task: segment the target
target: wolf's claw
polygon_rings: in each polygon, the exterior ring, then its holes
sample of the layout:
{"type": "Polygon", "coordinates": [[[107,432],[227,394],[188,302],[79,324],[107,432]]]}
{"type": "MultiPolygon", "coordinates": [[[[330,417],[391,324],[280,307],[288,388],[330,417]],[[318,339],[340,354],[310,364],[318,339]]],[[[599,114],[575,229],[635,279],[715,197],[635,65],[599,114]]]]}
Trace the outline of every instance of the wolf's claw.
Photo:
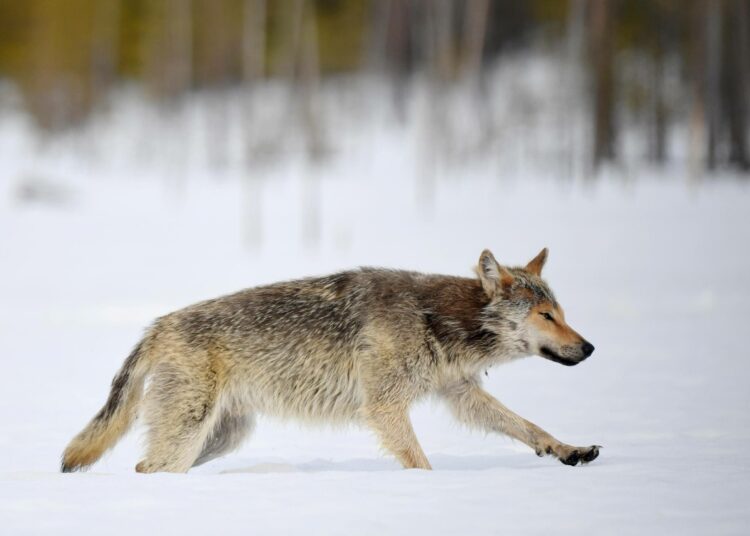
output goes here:
{"type": "Polygon", "coordinates": [[[560,458],[560,461],[564,464],[574,466],[580,462],[582,464],[589,463],[598,457],[601,446],[597,445],[593,445],[587,449],[577,449],[575,450],[565,458],[560,458]]]}
{"type": "Polygon", "coordinates": [[[592,445],[588,451],[588,452],[584,453],[581,459],[582,463],[588,463],[592,461],[598,457],[601,446],[597,445],[592,445]]]}
{"type": "Polygon", "coordinates": [[[574,451],[566,457],[564,458],[560,458],[560,460],[563,464],[573,466],[577,465],[580,459],[580,455],[578,451],[574,451]]]}

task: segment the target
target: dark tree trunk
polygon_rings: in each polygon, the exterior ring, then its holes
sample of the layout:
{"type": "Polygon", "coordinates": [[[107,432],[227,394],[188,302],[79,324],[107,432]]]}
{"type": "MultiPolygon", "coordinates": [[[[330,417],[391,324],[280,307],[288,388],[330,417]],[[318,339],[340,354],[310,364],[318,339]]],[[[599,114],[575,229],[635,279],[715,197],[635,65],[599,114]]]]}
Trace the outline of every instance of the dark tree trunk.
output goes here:
{"type": "Polygon", "coordinates": [[[721,69],[721,55],[722,27],[721,14],[722,0],[704,0],[706,7],[706,15],[705,19],[706,29],[706,87],[707,121],[708,133],[706,163],[708,169],[715,169],[718,161],[719,133],[721,114],[721,105],[720,101],[721,87],[720,79],[721,69]]]}
{"type": "Polygon", "coordinates": [[[706,154],[708,123],[707,88],[707,52],[706,25],[707,5],[705,1],[698,1],[693,3],[689,21],[691,39],[688,51],[689,59],[691,94],[692,105],[691,105],[689,129],[689,154],[691,174],[696,177],[706,165],[706,154]]]}
{"type": "Polygon", "coordinates": [[[734,1],[726,4],[727,14],[727,33],[726,38],[727,44],[724,48],[724,65],[722,82],[724,87],[723,96],[724,111],[729,133],[729,163],[744,171],[750,169],[750,161],[748,157],[747,140],[747,93],[748,89],[747,78],[747,9],[745,1],[734,1]]]}
{"type": "Polygon", "coordinates": [[[114,82],[117,75],[117,67],[120,9],[120,0],[100,0],[94,6],[94,25],[92,35],[91,78],[92,91],[94,100],[99,100],[114,82]]]}
{"type": "Polygon", "coordinates": [[[403,120],[405,116],[406,84],[412,64],[413,45],[411,41],[411,30],[412,8],[410,0],[389,0],[387,42],[387,57],[392,75],[392,83],[394,90],[394,103],[398,116],[403,120]]]}
{"type": "Polygon", "coordinates": [[[489,8],[489,0],[466,0],[464,17],[463,44],[463,53],[462,55],[464,75],[468,78],[478,80],[481,73],[482,59],[485,41],[489,8]]]}
{"type": "Polygon", "coordinates": [[[615,93],[612,16],[615,5],[615,0],[590,0],[589,6],[590,10],[591,49],[593,68],[593,84],[594,102],[593,119],[594,123],[593,144],[593,163],[595,168],[605,161],[613,161],[616,155],[615,142],[615,93]]]}
{"type": "Polygon", "coordinates": [[[653,66],[652,73],[653,77],[651,91],[653,128],[652,133],[652,141],[650,145],[650,157],[654,162],[663,163],[667,157],[667,127],[668,115],[664,92],[664,82],[667,47],[666,43],[668,18],[658,11],[655,16],[653,66]]]}

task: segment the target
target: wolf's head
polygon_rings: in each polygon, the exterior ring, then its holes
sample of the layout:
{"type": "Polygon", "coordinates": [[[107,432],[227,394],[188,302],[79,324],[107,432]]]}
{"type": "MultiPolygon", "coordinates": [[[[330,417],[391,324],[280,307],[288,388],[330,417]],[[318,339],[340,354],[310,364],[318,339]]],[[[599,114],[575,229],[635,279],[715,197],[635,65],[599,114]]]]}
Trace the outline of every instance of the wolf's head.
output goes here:
{"type": "Polygon", "coordinates": [[[505,345],[513,349],[519,354],[534,354],[568,366],[579,364],[593,353],[594,347],[566,323],[563,310],[546,283],[540,276],[549,251],[545,248],[523,268],[501,266],[488,249],[481,254],[477,271],[483,288],[491,302],[484,308],[483,321],[486,328],[494,332],[505,345]]]}

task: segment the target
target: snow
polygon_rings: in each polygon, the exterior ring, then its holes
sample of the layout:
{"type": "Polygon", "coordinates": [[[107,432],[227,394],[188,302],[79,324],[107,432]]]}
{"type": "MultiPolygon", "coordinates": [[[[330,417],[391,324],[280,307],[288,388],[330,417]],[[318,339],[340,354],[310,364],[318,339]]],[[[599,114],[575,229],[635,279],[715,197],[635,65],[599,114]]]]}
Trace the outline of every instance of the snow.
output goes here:
{"type": "Polygon", "coordinates": [[[114,139],[112,156],[100,150],[93,160],[70,143],[39,147],[16,118],[0,123],[0,159],[5,163],[0,182],[0,393],[0,532],[7,534],[165,533],[450,534],[618,533],[746,534],[750,528],[750,465],[744,449],[750,442],[750,362],[742,333],[748,320],[750,187],[724,176],[692,184],[679,166],[639,170],[636,178],[618,180],[618,171],[597,182],[559,181],[552,168],[506,170],[502,160],[471,160],[442,170],[432,182],[424,182],[410,130],[378,131],[351,141],[345,152],[320,165],[295,152],[281,164],[253,170],[251,181],[235,162],[218,172],[197,158],[183,169],[139,161],[114,139]],[[468,276],[482,249],[489,246],[501,262],[520,265],[545,246],[551,249],[545,275],[565,308],[569,323],[597,346],[592,358],[572,369],[535,357],[490,370],[484,386],[501,401],[568,444],[604,446],[598,460],[585,467],[567,467],[506,438],[469,431],[455,424],[439,401],[426,400],[413,409],[414,427],[435,471],[405,471],[379,449],[371,433],[357,428],[319,429],[265,420],[239,451],[182,475],[138,475],[132,470],[141,452],[139,427],[87,473],[58,474],[61,450],[105,401],[110,379],[152,318],[190,303],[257,284],[365,265],[378,265],[468,276]],[[39,186],[31,200],[18,194],[27,181],[39,186]]]}

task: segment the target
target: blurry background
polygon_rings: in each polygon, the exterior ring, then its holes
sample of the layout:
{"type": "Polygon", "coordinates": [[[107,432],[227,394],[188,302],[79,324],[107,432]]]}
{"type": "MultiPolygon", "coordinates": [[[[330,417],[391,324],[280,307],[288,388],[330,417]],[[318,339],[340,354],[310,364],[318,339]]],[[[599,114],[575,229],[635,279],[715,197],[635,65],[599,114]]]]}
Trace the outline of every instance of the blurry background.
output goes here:
{"type": "Polygon", "coordinates": [[[435,0],[278,0],[0,0],[0,103],[2,114],[27,113],[37,137],[48,139],[97,126],[112,136],[118,112],[131,105],[162,128],[158,135],[146,125],[136,140],[157,153],[170,141],[172,158],[179,160],[194,147],[171,139],[193,111],[205,117],[200,144],[205,144],[211,165],[245,164],[249,167],[283,159],[290,151],[301,150],[311,159],[324,159],[344,148],[353,128],[361,132],[379,121],[402,126],[423,122],[418,137],[441,164],[463,162],[466,157],[491,154],[497,159],[539,160],[556,167],[560,179],[591,175],[604,162],[629,167],[645,160],[660,164],[687,160],[694,175],[716,168],[747,169],[748,26],[750,18],[747,2],[735,0],[435,0]],[[531,139],[518,140],[519,130],[531,139]]]}
{"type": "Polygon", "coordinates": [[[258,248],[263,241],[261,189],[292,162],[307,184],[301,189],[304,242],[314,246],[321,235],[319,182],[336,165],[356,164],[346,178],[362,178],[368,158],[397,160],[402,179],[414,182],[413,201],[430,207],[440,178],[460,176],[471,165],[482,166],[482,175],[504,180],[544,176],[567,182],[586,181],[603,175],[628,180],[647,171],[695,182],[714,172],[743,176],[749,167],[747,111],[750,9],[744,0],[435,0],[277,0],[0,0],[0,151],[4,158],[2,177],[13,184],[10,194],[21,202],[61,203],[70,198],[71,181],[86,176],[150,177],[180,191],[191,176],[205,181],[228,174],[244,184],[242,227],[246,244],[258,248]],[[62,159],[76,168],[67,182],[59,168],[62,159]]]}
{"type": "Polygon", "coordinates": [[[246,527],[349,533],[356,522],[378,533],[546,532],[620,531],[624,533],[745,533],[750,517],[746,503],[750,473],[744,448],[750,441],[746,328],[750,265],[748,110],[750,1],[737,0],[0,0],[0,363],[0,519],[6,532],[53,530],[55,534],[152,529],[154,519],[183,524],[184,531],[246,532],[246,527]],[[490,247],[501,263],[524,264],[546,245],[551,249],[546,275],[573,326],[598,348],[590,360],[571,369],[534,357],[489,372],[485,387],[510,407],[568,443],[605,445],[598,461],[575,471],[509,440],[458,429],[442,406],[425,401],[412,412],[417,433],[436,471],[429,475],[398,471],[366,430],[307,430],[263,420],[243,449],[182,477],[130,475],[140,455],[139,428],[87,475],[56,475],[59,453],[105,400],[111,377],[151,319],[190,303],[259,284],[369,264],[469,276],[481,250],[490,247]]]}

